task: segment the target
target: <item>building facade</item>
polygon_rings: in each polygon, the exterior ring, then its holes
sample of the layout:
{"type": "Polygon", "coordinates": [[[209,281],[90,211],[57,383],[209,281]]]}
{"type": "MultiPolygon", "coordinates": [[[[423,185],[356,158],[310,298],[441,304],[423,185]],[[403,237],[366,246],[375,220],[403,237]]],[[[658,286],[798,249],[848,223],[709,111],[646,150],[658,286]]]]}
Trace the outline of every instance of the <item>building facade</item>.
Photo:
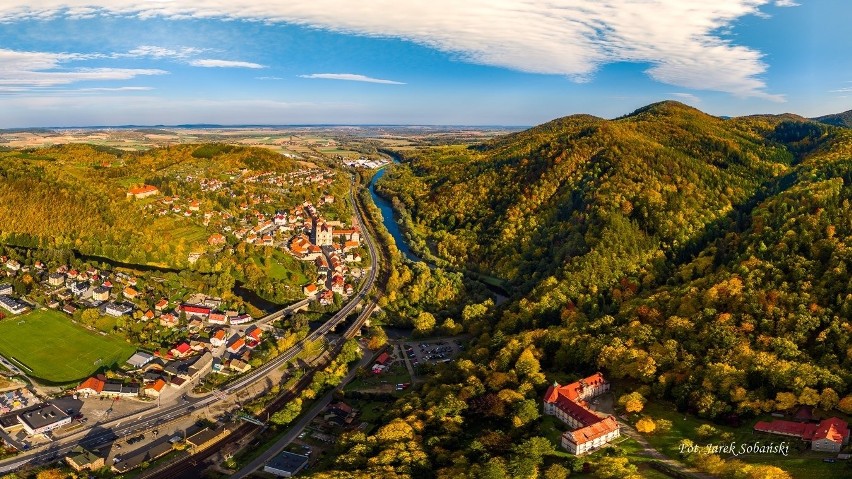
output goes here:
{"type": "Polygon", "coordinates": [[[555,383],[547,389],[543,402],[543,409],[545,414],[554,416],[573,429],[562,434],[562,446],[573,454],[580,455],[596,450],[620,436],[619,424],[613,416],[601,417],[589,408],[587,401],[609,391],[610,385],[600,372],[596,374],[564,386],[555,383]]]}

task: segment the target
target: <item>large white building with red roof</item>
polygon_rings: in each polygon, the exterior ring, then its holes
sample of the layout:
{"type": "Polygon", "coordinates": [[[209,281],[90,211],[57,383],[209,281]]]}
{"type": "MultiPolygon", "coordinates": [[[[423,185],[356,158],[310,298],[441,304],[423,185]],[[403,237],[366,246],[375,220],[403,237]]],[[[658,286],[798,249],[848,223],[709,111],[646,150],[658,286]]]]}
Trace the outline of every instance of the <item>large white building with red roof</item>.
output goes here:
{"type": "Polygon", "coordinates": [[[589,408],[587,400],[609,391],[610,385],[600,372],[571,384],[562,386],[555,382],[546,392],[543,401],[545,414],[553,415],[573,429],[562,434],[562,446],[573,454],[581,455],[599,448],[620,436],[619,425],[613,416],[600,416],[589,408]]]}
{"type": "Polygon", "coordinates": [[[774,420],[770,422],[758,421],[754,427],[755,431],[786,436],[794,437],[811,443],[811,449],[815,451],[838,453],[844,445],[849,444],[850,431],[847,423],[839,418],[833,417],[823,420],[818,424],[797,422],[782,420],[774,420]]]}

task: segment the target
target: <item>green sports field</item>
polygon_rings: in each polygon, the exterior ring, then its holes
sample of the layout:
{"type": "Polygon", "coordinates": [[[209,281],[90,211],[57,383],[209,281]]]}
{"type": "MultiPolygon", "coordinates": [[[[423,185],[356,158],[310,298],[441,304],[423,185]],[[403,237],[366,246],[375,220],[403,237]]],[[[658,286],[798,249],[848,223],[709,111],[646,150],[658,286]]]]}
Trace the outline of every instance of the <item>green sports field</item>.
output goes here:
{"type": "Polygon", "coordinates": [[[83,379],[101,367],[124,361],[134,353],[135,347],[117,338],[99,335],[71,322],[69,317],[60,312],[51,310],[38,310],[19,316],[11,317],[0,321],[0,353],[32,377],[55,383],[67,383],[83,379]]]}

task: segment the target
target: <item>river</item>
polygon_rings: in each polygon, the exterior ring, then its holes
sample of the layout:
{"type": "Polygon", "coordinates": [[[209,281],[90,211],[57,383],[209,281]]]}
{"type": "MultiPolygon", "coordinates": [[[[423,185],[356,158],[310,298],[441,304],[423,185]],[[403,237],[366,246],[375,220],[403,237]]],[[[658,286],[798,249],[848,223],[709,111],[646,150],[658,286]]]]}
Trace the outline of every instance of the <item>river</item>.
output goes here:
{"type": "Polygon", "coordinates": [[[369,190],[374,203],[381,211],[385,227],[394,239],[398,250],[408,259],[414,262],[424,261],[415,255],[409,246],[401,231],[400,227],[396,221],[396,214],[390,202],[375,192],[375,184],[385,173],[385,168],[381,168],[373,177],[369,184],[369,190]]]}
{"type": "MultiPolygon", "coordinates": [[[[375,184],[385,173],[385,168],[383,167],[373,176],[369,184],[369,189],[372,199],[381,212],[383,219],[383,223],[385,227],[394,239],[398,250],[409,260],[415,262],[424,262],[431,268],[435,268],[435,265],[416,256],[410,248],[406,239],[403,235],[399,225],[396,221],[396,215],[391,203],[387,200],[379,195],[375,191],[375,184]]],[[[503,288],[488,283],[484,281],[480,281],[491,293],[497,305],[501,304],[507,301],[509,293],[503,288]]],[[[395,163],[398,162],[395,156],[393,158],[395,163]]]]}

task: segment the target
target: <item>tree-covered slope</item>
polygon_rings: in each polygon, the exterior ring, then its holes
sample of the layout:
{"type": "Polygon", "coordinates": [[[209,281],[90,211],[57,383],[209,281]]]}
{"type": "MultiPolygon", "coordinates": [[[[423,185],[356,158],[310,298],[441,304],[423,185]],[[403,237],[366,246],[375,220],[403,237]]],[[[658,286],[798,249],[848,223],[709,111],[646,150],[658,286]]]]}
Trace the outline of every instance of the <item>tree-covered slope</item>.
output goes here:
{"type": "MultiPolygon", "coordinates": [[[[803,404],[852,412],[852,343],[852,253],[852,132],[791,116],[760,116],[720,120],[679,104],[663,102],[611,122],[583,115],[565,118],[470,149],[446,147],[418,151],[385,176],[381,191],[395,198],[418,244],[457,266],[497,273],[513,282],[515,296],[500,309],[484,304],[466,306],[460,321],[473,338],[462,359],[439,368],[417,394],[401,400],[385,414],[385,424],[372,435],[350,434],[338,446],[339,457],[328,477],[345,470],[357,477],[541,477],[554,461],[540,413],[541,394],[553,379],[572,379],[599,369],[615,381],[713,421],[754,420],[754,416],[803,404]]],[[[728,468],[743,477],[789,477],[778,469],[763,469],[734,461],[728,468]]],[[[610,477],[638,477],[627,468],[610,477]]],[[[606,467],[606,453],[595,467],[606,467]]]]}
{"type": "Polygon", "coordinates": [[[791,153],[762,134],[759,123],[723,121],[672,101],[650,106],[620,120],[608,121],[588,116],[566,117],[476,148],[447,147],[420,151],[386,175],[379,184],[380,193],[396,198],[415,236],[425,240],[415,244],[454,264],[500,276],[528,287],[560,269],[583,267],[574,263],[587,258],[600,264],[601,273],[619,275],[624,266],[609,263],[625,260],[635,264],[646,263],[655,251],[681,249],[705,233],[706,227],[752,196],[763,183],[787,170],[794,159],[791,153]],[[629,239],[616,257],[596,258],[596,245],[614,236],[629,239]]]}
{"type": "MultiPolygon", "coordinates": [[[[14,246],[66,248],[119,261],[177,266],[186,266],[189,252],[206,250],[208,235],[220,231],[202,215],[215,213],[214,219],[228,212],[239,212],[240,202],[251,203],[255,210],[265,207],[251,200],[267,193],[251,183],[236,181],[229,194],[199,187],[198,178],[221,180],[265,172],[284,174],[299,168],[295,161],[265,149],[214,145],[184,145],[154,149],[143,152],[129,152],[87,145],[62,145],[34,150],[16,150],[0,153],[0,242],[14,246]],[[129,188],[150,183],[160,188],[160,195],[142,200],[135,200],[126,196],[129,188]],[[169,212],[171,207],[160,202],[166,196],[180,197],[173,206],[181,206],[180,214],[169,212]],[[183,216],[190,201],[198,201],[197,211],[183,216]]],[[[311,196],[293,187],[292,195],[298,203],[311,196]]],[[[344,197],[346,182],[339,181],[339,194],[344,197]]],[[[349,213],[344,201],[332,206],[349,213]]]]}
{"type": "Polygon", "coordinates": [[[836,114],[827,115],[815,118],[814,120],[830,125],[837,126],[852,128],[852,110],[850,110],[845,112],[836,114]]]}

